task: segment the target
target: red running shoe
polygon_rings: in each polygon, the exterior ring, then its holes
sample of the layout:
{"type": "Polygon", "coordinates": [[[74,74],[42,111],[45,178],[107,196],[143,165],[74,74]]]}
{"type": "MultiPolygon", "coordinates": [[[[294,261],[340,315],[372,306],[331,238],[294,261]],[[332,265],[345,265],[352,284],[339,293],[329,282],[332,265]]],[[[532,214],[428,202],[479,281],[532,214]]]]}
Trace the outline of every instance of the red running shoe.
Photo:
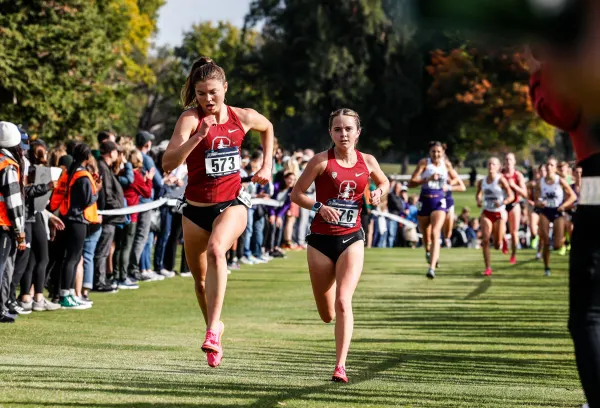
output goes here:
{"type": "Polygon", "coordinates": [[[490,268],[486,268],[485,272],[482,274],[485,276],[491,276],[492,274],[492,269],[490,268]]]}
{"type": "Polygon", "coordinates": [[[502,246],[502,253],[505,255],[507,255],[509,251],[508,248],[508,243],[507,239],[503,239],[502,246]]]}
{"type": "Polygon", "coordinates": [[[512,265],[516,264],[517,263],[516,256],[512,255],[514,256],[511,256],[509,263],[512,265]]]}
{"type": "Polygon", "coordinates": [[[224,331],[224,323],[220,322],[221,327],[218,332],[213,330],[207,330],[205,340],[202,346],[202,350],[207,354],[207,359],[209,366],[213,367],[217,367],[221,362],[223,356],[223,352],[221,344],[221,338],[224,331]]]}
{"type": "Polygon", "coordinates": [[[349,383],[348,382],[348,376],[347,378],[345,367],[342,365],[337,365],[335,369],[332,377],[332,381],[337,382],[349,383]]]}

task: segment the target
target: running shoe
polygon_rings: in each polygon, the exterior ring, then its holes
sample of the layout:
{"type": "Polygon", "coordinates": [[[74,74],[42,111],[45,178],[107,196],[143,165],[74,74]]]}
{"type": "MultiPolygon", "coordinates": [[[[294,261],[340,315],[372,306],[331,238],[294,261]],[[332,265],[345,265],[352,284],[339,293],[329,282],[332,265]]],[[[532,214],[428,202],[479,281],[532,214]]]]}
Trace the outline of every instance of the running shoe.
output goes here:
{"type": "Polygon", "coordinates": [[[505,255],[507,255],[509,251],[508,248],[508,243],[507,239],[503,239],[502,244],[502,253],[505,255]]]}
{"type": "Polygon", "coordinates": [[[445,246],[448,248],[452,248],[452,240],[450,238],[446,238],[445,241],[445,246]]]}
{"type": "Polygon", "coordinates": [[[331,381],[338,382],[348,383],[348,376],[347,378],[345,367],[342,365],[337,365],[335,368],[331,381]]]}
{"type": "Polygon", "coordinates": [[[557,251],[558,255],[563,256],[567,255],[566,254],[567,249],[564,245],[557,251]]]}
{"type": "Polygon", "coordinates": [[[538,247],[539,241],[539,237],[537,236],[531,240],[531,248],[533,249],[537,249],[538,247]]]}
{"type": "Polygon", "coordinates": [[[491,268],[486,268],[486,269],[483,274],[485,276],[491,276],[492,274],[492,268],[490,267],[491,268]]]}
{"type": "Polygon", "coordinates": [[[427,273],[426,275],[428,279],[434,279],[435,277],[435,271],[431,268],[429,268],[427,273]]]}
{"type": "Polygon", "coordinates": [[[516,264],[517,263],[516,256],[515,257],[514,255],[510,257],[509,263],[512,265],[516,264]]]}
{"type": "Polygon", "coordinates": [[[224,324],[221,320],[220,324],[221,328],[219,331],[207,330],[205,340],[202,346],[202,350],[207,354],[207,360],[210,367],[217,367],[221,362],[223,355],[223,350],[221,344],[221,338],[224,331],[224,324]]]}
{"type": "Polygon", "coordinates": [[[550,277],[551,275],[551,271],[548,267],[546,270],[545,268],[545,275],[546,277],[550,277]]]}
{"type": "Polygon", "coordinates": [[[536,255],[536,260],[540,260],[542,257],[542,256],[541,252],[537,252],[536,255]]]}

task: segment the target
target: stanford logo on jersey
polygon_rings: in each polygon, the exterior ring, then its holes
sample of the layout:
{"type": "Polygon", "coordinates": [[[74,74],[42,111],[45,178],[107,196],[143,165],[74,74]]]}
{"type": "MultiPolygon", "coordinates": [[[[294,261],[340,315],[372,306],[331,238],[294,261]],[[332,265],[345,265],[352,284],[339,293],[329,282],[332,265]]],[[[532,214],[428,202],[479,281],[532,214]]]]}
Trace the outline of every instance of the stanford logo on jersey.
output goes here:
{"type": "Polygon", "coordinates": [[[224,136],[218,136],[213,139],[212,144],[212,150],[214,150],[226,148],[231,146],[231,141],[228,137],[224,136]],[[217,144],[215,148],[215,146],[216,142],[217,144]]]}
{"type": "Polygon", "coordinates": [[[354,198],[357,185],[356,181],[351,180],[347,180],[340,183],[339,193],[338,198],[340,199],[347,200],[351,200],[354,198]]]}

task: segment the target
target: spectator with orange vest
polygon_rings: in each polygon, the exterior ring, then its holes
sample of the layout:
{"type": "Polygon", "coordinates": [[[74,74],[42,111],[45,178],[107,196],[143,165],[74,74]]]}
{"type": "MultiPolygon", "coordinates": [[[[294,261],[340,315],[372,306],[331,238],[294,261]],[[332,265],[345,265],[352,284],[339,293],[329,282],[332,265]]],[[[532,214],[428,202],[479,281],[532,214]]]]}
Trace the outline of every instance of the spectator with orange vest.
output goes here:
{"type": "MultiPolygon", "coordinates": [[[[16,249],[22,250],[26,249],[25,232],[25,211],[23,199],[23,183],[21,177],[21,170],[23,166],[21,143],[21,134],[15,124],[8,122],[0,122],[0,284],[3,279],[10,259],[14,260],[16,249]]],[[[14,317],[8,314],[5,308],[5,304],[8,299],[4,299],[4,296],[0,296],[0,323],[14,323],[14,317]]]]}
{"type": "Polygon", "coordinates": [[[60,242],[56,245],[57,250],[62,250],[64,254],[62,261],[59,304],[66,309],[80,309],[89,308],[89,305],[80,303],[75,297],[75,273],[82,256],[84,242],[88,232],[89,223],[100,223],[96,202],[98,198],[98,190],[102,184],[100,180],[95,180],[86,168],[91,156],[91,148],[87,145],[82,143],[76,145],[73,150],[73,162],[68,171],[62,175],[57,187],[54,191],[50,204],[50,209],[54,211],[57,207],[65,224],[65,229],[62,234],[58,234],[56,239],[60,242]]]}

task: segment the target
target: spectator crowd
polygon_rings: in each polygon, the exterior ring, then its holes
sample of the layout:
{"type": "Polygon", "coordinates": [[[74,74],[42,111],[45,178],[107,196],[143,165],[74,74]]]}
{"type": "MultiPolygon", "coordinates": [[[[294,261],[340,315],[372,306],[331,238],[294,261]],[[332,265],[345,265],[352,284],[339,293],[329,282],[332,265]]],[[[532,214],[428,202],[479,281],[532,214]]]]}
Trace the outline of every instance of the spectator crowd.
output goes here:
{"type": "MultiPolygon", "coordinates": [[[[163,173],[161,163],[166,143],[153,146],[154,136],[146,131],[139,131],[135,137],[117,136],[108,130],[97,134],[98,150],[92,150],[88,145],[73,140],[50,147],[40,139],[30,140],[26,132],[4,121],[0,131],[0,235],[0,276],[2,287],[0,294],[0,322],[11,323],[18,315],[62,309],[82,310],[93,307],[91,292],[113,292],[139,289],[140,282],[159,281],[177,276],[190,277],[183,250],[180,265],[176,265],[178,248],[182,240],[182,217],[180,207],[171,203],[183,194],[187,181],[187,169],[185,164],[169,173],[163,173]],[[19,163],[17,172],[5,163],[19,163]],[[11,221],[2,223],[3,216],[11,221]]],[[[241,151],[242,181],[256,203],[248,211],[247,229],[228,253],[229,271],[241,268],[239,264],[254,265],[285,257],[287,251],[306,249],[306,238],[314,213],[291,202],[291,193],[296,181],[314,154],[310,149],[287,151],[276,144],[273,154],[273,181],[264,186],[247,181],[261,168],[264,151],[241,151]]],[[[372,184],[365,193],[362,221],[368,247],[415,247],[421,244],[417,227],[418,195],[410,194],[405,184],[398,180],[392,180],[390,192],[376,209],[369,202],[369,192],[376,187],[372,184]]],[[[443,242],[448,246],[479,247],[480,234],[477,216],[473,216],[468,208],[463,208],[455,219],[454,227],[443,242]]],[[[527,205],[523,205],[521,247],[537,245],[531,238],[527,205]]],[[[314,184],[306,193],[314,194],[314,184]]]]}

